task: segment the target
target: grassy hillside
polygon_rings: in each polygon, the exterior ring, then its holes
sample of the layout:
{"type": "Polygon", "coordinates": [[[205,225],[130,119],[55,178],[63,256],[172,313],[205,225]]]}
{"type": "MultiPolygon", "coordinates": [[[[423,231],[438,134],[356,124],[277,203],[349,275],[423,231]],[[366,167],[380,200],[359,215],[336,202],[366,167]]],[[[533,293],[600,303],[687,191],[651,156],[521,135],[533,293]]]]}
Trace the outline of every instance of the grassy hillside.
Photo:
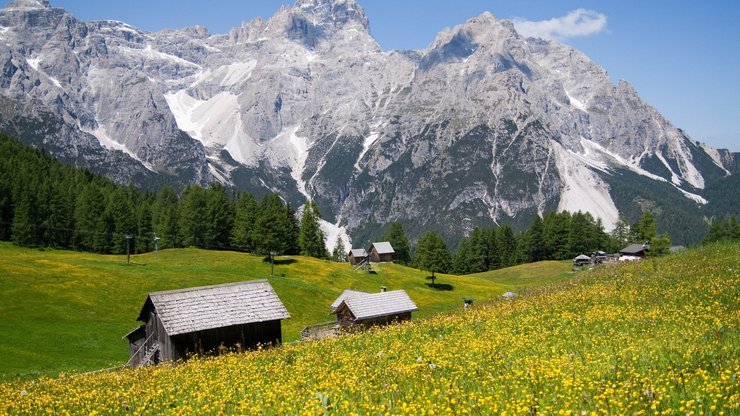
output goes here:
{"type": "MultiPolygon", "coordinates": [[[[271,267],[260,257],[239,253],[206,251],[194,249],[168,250],[132,257],[132,264],[126,264],[126,256],[110,256],[64,251],[44,251],[21,248],[0,242],[0,314],[0,324],[0,378],[98,369],[124,363],[128,357],[128,346],[121,336],[139,324],[135,320],[148,292],[269,277],[271,267]]],[[[424,272],[396,265],[377,265],[371,274],[353,273],[348,265],[301,257],[282,257],[275,269],[276,277],[269,280],[293,317],[283,323],[284,341],[289,342],[297,339],[302,328],[308,325],[336,319],[328,315],[331,302],[346,288],[375,292],[385,285],[389,290],[405,289],[421,309],[413,315],[418,318],[461,307],[463,297],[471,297],[480,300],[492,298],[508,290],[565,278],[570,267],[565,262],[554,262],[518,267],[512,276],[505,271],[466,277],[439,275],[440,290],[429,288],[424,272]],[[526,278],[528,267],[537,272],[526,278]]]]}
{"type": "Polygon", "coordinates": [[[158,367],[62,378],[0,384],[0,409],[12,414],[72,413],[149,414],[436,414],[646,414],[731,415],[740,413],[740,346],[738,289],[740,281],[740,245],[726,245],[688,251],[663,258],[584,272],[563,285],[508,301],[499,301],[424,321],[416,321],[380,331],[303,344],[288,345],[278,349],[158,367]]]}

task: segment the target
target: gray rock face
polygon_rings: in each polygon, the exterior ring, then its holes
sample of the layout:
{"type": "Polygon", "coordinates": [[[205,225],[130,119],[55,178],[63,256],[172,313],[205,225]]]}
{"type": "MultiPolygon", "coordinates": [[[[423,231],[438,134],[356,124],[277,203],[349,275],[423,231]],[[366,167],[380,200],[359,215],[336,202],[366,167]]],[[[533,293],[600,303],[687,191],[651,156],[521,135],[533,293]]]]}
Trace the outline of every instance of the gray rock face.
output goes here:
{"type": "Polygon", "coordinates": [[[162,176],[179,183],[219,181],[258,193],[278,190],[296,205],[310,197],[318,202],[326,219],[346,228],[360,241],[374,236],[392,220],[405,220],[413,236],[431,227],[451,236],[491,221],[524,225],[535,215],[554,209],[589,211],[610,227],[628,202],[615,192],[625,172],[661,185],[700,209],[707,182],[730,174],[733,156],[696,144],[641,99],[626,81],[612,82],[604,70],[573,48],[551,41],[520,37],[511,23],[485,13],[443,32],[424,51],[382,51],[371,35],[365,11],[353,0],[298,0],[293,7],[284,7],[268,20],[256,19],[223,35],[211,35],[202,27],[148,33],[116,21],[82,22],[45,1],[16,0],[0,11],[0,95],[15,104],[4,112],[6,130],[27,138],[35,136],[19,127],[9,128],[7,120],[26,117],[12,107],[54,118],[63,128],[37,141],[61,156],[101,171],[119,181],[146,182],[162,176]],[[85,159],[92,155],[117,155],[106,169],[85,159]]]}

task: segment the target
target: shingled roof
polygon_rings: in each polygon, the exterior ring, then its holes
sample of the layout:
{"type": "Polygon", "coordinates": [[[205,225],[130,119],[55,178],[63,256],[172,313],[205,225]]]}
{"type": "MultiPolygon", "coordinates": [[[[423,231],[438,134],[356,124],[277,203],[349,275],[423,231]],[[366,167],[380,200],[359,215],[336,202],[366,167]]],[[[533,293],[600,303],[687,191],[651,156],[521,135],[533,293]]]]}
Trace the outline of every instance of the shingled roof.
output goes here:
{"type": "Polygon", "coordinates": [[[648,247],[647,249],[644,244],[632,244],[627,247],[621,250],[620,253],[623,254],[628,255],[632,255],[642,253],[648,251],[648,247]]]}
{"type": "Polygon", "coordinates": [[[352,297],[356,297],[361,295],[365,295],[369,294],[368,292],[358,291],[349,289],[345,289],[340,295],[331,305],[332,310],[334,310],[340,305],[342,301],[352,297]]]}
{"type": "Polygon", "coordinates": [[[394,315],[402,313],[414,311],[418,309],[414,302],[410,299],[406,292],[402,290],[383,292],[376,293],[360,294],[346,298],[337,307],[335,312],[340,309],[343,305],[347,307],[355,318],[355,320],[361,320],[384,316],[394,315]]]}
{"type": "Polygon", "coordinates": [[[377,253],[382,255],[383,254],[395,254],[395,252],[390,242],[374,242],[373,244],[372,242],[370,249],[367,251],[372,251],[373,246],[374,247],[377,253]]]}
{"type": "Polygon", "coordinates": [[[351,257],[360,258],[368,257],[368,254],[366,250],[364,249],[351,249],[350,252],[351,257]]]}
{"type": "Polygon", "coordinates": [[[140,313],[138,320],[146,321],[145,313],[153,306],[156,310],[168,335],[171,336],[216,328],[285,319],[291,317],[267,280],[255,280],[235,283],[150,293],[140,313]]]}

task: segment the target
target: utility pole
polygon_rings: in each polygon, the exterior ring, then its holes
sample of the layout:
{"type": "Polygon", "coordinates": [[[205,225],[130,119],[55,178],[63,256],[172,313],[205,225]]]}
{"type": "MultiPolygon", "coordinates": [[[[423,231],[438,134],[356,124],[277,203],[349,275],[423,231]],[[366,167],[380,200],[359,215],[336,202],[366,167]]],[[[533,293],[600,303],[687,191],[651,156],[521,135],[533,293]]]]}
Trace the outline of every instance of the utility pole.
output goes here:
{"type": "Polygon", "coordinates": [[[127,241],[127,264],[130,264],[130,242],[133,236],[130,234],[126,234],[125,237],[127,241]]]}
{"type": "Polygon", "coordinates": [[[270,251],[271,265],[271,272],[270,276],[273,277],[274,277],[274,257],[277,253],[273,251],[270,251]]]}
{"type": "Polygon", "coordinates": [[[154,233],[153,241],[154,241],[155,254],[158,253],[158,242],[160,239],[160,237],[157,237],[156,233],[154,233]]]}

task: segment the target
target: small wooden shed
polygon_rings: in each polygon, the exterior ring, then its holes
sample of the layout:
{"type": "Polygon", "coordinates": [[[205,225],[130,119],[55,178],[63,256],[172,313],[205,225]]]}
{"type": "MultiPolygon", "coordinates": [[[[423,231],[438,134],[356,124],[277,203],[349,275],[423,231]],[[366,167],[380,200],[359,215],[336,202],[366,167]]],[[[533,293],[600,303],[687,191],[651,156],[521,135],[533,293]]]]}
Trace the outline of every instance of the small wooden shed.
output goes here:
{"type": "Polygon", "coordinates": [[[370,261],[378,263],[392,263],[394,260],[395,252],[390,242],[375,242],[371,244],[370,249],[368,249],[370,261]]]}
{"type": "Polygon", "coordinates": [[[332,313],[337,315],[338,325],[345,330],[351,330],[411,320],[411,312],[419,310],[403,289],[393,291],[384,291],[377,293],[368,293],[352,291],[345,291],[335,303],[337,304],[332,313]]]}
{"type": "Polygon", "coordinates": [[[368,260],[368,254],[365,249],[351,249],[348,254],[348,260],[352,266],[357,266],[368,260]]]}
{"type": "Polygon", "coordinates": [[[592,260],[592,258],[591,257],[584,254],[581,254],[573,259],[573,264],[576,266],[582,266],[586,265],[591,264],[592,260]]]}
{"type": "Polygon", "coordinates": [[[124,336],[130,341],[130,366],[139,366],[170,360],[185,359],[191,354],[202,354],[228,348],[239,349],[250,349],[260,345],[273,345],[282,343],[281,320],[291,317],[267,280],[256,280],[236,283],[149,293],[137,320],[145,323],[124,336]]]}

